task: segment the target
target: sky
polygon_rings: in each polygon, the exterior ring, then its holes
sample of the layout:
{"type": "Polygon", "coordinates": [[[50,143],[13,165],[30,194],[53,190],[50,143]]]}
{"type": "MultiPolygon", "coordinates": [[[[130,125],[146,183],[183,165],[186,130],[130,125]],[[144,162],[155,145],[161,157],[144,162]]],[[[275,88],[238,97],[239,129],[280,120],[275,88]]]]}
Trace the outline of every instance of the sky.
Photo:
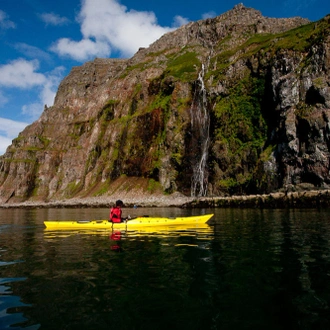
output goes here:
{"type": "MultiPolygon", "coordinates": [[[[5,153],[6,149],[24,128],[39,118],[45,106],[51,107],[59,84],[72,68],[97,58],[131,58],[140,47],[147,47],[166,33],[192,21],[218,16],[233,8],[240,1],[224,0],[162,0],[14,0],[0,0],[0,155],[5,153]]],[[[263,16],[278,18],[283,18],[299,16],[313,21],[317,21],[330,13],[330,0],[250,0],[243,2],[244,6],[260,10],[263,16]]]]}

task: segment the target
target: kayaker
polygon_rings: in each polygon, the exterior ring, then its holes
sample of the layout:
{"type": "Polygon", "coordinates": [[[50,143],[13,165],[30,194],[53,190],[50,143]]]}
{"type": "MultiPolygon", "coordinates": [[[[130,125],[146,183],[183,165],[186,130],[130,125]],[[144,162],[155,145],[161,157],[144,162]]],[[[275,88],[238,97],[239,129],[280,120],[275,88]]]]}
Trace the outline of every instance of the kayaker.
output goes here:
{"type": "Polygon", "coordinates": [[[121,200],[117,200],[114,207],[111,208],[109,217],[109,221],[114,223],[118,223],[126,221],[129,218],[122,218],[122,208],[124,204],[123,203],[121,200]]]}

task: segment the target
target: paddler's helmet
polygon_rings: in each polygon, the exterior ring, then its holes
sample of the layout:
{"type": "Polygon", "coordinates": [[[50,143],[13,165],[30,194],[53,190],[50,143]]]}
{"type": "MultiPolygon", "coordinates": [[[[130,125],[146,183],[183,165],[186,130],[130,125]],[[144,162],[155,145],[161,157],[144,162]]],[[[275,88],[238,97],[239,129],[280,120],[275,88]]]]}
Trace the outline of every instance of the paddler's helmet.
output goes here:
{"type": "Polygon", "coordinates": [[[122,207],[123,206],[123,202],[121,200],[117,200],[116,202],[116,206],[118,206],[122,207]]]}

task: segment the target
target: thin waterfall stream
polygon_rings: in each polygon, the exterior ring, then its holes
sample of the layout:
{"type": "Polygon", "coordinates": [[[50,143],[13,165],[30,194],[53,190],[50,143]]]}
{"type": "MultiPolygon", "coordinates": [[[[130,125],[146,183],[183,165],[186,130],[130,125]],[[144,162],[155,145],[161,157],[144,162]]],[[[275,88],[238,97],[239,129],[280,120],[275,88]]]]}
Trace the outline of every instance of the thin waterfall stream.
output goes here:
{"type": "Polygon", "coordinates": [[[209,134],[210,122],[210,117],[207,104],[206,90],[204,82],[205,68],[204,64],[202,64],[202,69],[200,72],[197,80],[197,84],[191,108],[191,121],[192,133],[195,144],[194,148],[196,148],[195,160],[193,164],[193,172],[191,186],[191,196],[196,197],[207,196],[208,180],[208,170],[207,168],[208,152],[210,140],[209,134]]]}

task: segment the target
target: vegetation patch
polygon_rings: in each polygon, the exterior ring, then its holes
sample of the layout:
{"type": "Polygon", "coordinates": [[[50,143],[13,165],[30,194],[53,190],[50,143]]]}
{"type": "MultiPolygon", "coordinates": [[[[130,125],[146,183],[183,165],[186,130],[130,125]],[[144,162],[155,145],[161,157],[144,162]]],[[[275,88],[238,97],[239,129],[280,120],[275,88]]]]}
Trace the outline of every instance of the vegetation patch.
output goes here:
{"type": "Polygon", "coordinates": [[[185,48],[184,51],[178,54],[168,56],[170,57],[167,64],[166,75],[169,75],[179,79],[182,81],[186,81],[188,82],[197,78],[197,68],[200,68],[201,64],[196,52],[189,51],[185,48]]]}
{"type": "Polygon", "coordinates": [[[157,181],[153,179],[149,179],[148,182],[147,191],[150,193],[154,193],[160,190],[162,190],[161,184],[157,181]]]}
{"type": "Polygon", "coordinates": [[[264,93],[264,77],[256,78],[248,75],[231,88],[228,96],[218,100],[214,110],[214,114],[216,118],[216,124],[214,132],[216,141],[220,147],[219,151],[214,155],[219,167],[225,172],[224,176],[228,179],[221,179],[218,183],[220,189],[225,188],[225,189],[234,188],[236,193],[238,188],[248,184],[251,179],[251,173],[257,161],[267,137],[267,124],[263,116],[261,105],[264,93]]]}
{"type": "Polygon", "coordinates": [[[50,142],[50,139],[47,138],[43,136],[38,136],[39,140],[43,143],[44,148],[47,148],[50,142]]]}
{"type": "Polygon", "coordinates": [[[126,69],[121,75],[120,78],[123,79],[131,72],[135,70],[137,70],[141,72],[144,70],[145,70],[152,65],[152,63],[151,59],[144,62],[140,62],[137,64],[129,66],[126,69]]]}
{"type": "Polygon", "coordinates": [[[262,162],[266,162],[270,158],[271,154],[275,151],[276,147],[277,146],[272,145],[268,145],[270,146],[266,146],[268,147],[262,151],[259,158],[262,162]]]}
{"type": "Polygon", "coordinates": [[[295,113],[297,117],[297,118],[302,119],[306,119],[310,118],[311,113],[313,112],[314,108],[312,105],[309,105],[305,103],[300,102],[296,107],[296,109],[295,113]]]}
{"type": "Polygon", "coordinates": [[[114,115],[115,107],[120,103],[118,102],[120,101],[111,99],[112,100],[108,100],[107,102],[102,108],[98,115],[98,118],[101,122],[102,123],[110,121],[114,119],[114,115]]]}
{"type": "Polygon", "coordinates": [[[282,33],[274,34],[254,34],[244,43],[235,48],[228,50],[226,48],[216,56],[211,59],[211,68],[217,68],[208,72],[206,78],[212,75],[216,78],[215,81],[223,79],[225,73],[229,66],[233,64],[232,57],[240,53],[241,55],[235,57],[234,61],[244,58],[248,58],[257,54],[267,54],[270,56],[281,50],[290,50],[300,52],[309,52],[311,46],[322,42],[329,33],[329,24],[326,19],[320,21],[300,26],[282,33]]]}
{"type": "Polygon", "coordinates": [[[96,190],[93,194],[94,197],[106,195],[109,191],[109,187],[110,185],[108,179],[107,181],[103,183],[98,187],[97,192],[96,190]]]}
{"type": "Polygon", "coordinates": [[[72,182],[68,184],[64,191],[64,194],[66,198],[70,198],[76,195],[82,188],[82,184],[79,180],[79,182],[72,182]]]}
{"type": "Polygon", "coordinates": [[[210,68],[214,68],[216,69],[210,70],[206,73],[205,78],[207,80],[212,76],[213,76],[213,80],[215,83],[220,80],[223,80],[227,69],[232,63],[233,62],[229,59],[236,54],[236,50],[227,50],[229,51],[224,51],[219,54],[211,59],[210,64],[210,68]]]}

